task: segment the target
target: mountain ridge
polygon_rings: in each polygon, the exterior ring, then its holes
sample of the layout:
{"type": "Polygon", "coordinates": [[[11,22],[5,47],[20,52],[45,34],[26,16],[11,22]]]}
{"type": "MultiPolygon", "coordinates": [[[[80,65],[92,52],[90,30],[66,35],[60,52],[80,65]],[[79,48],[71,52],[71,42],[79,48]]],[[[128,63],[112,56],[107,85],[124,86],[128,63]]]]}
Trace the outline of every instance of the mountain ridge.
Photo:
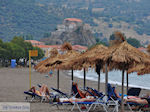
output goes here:
{"type": "MultiPolygon", "coordinates": [[[[121,31],[123,31],[122,24],[123,23],[128,24],[127,28],[126,29],[127,31],[131,29],[130,33],[133,32],[133,33],[129,35],[129,36],[133,36],[133,38],[137,38],[139,40],[144,44],[146,43],[150,43],[149,41],[150,31],[150,6],[149,8],[150,1],[148,0],[92,0],[78,0],[74,1],[66,0],[32,0],[28,1],[24,0],[6,0],[0,0],[1,4],[0,5],[0,11],[1,9],[0,16],[0,38],[4,40],[5,41],[9,41],[14,37],[12,36],[20,35],[26,37],[26,35],[33,35],[33,36],[35,40],[39,40],[44,37],[43,36],[44,34],[49,32],[53,32],[57,26],[59,24],[66,18],[72,18],[72,17],[81,19],[86,23],[90,24],[92,26],[93,32],[95,36],[98,35],[98,38],[102,39],[107,38],[107,40],[109,35],[105,35],[105,31],[104,33],[103,30],[109,30],[109,32],[113,32],[114,29],[118,30],[119,29],[119,25],[121,26],[121,31]],[[101,25],[94,21],[96,20],[100,22],[100,23],[103,22],[108,24],[103,26],[105,27],[98,27],[101,25]],[[117,29],[115,28],[114,24],[116,23],[119,24],[117,29]],[[94,31],[95,29],[99,31],[98,32],[94,31]],[[102,30],[98,28],[103,28],[102,30]]],[[[128,36],[128,35],[128,31],[124,33],[128,36]]]]}

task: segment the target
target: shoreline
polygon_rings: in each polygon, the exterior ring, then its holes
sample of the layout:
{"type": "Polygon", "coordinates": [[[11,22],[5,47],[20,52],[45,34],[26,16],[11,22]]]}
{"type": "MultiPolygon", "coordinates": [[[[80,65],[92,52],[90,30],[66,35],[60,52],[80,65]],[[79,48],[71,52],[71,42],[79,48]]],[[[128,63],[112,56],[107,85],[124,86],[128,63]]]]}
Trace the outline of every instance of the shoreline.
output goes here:
{"type": "MultiPolygon", "coordinates": [[[[6,67],[8,68],[0,68],[0,102],[22,102],[26,101],[24,100],[26,95],[22,92],[29,90],[29,68],[12,68],[6,67]]],[[[33,87],[33,85],[37,86],[37,84],[46,84],[51,92],[54,92],[49,88],[54,87],[52,88],[57,88],[57,75],[55,71],[52,76],[48,76],[47,78],[47,74],[41,74],[32,69],[31,73],[32,85],[33,87]]],[[[49,112],[53,111],[58,112],[62,112],[61,108],[60,110],[55,106],[50,106],[50,104],[46,103],[30,103],[31,105],[31,112],[49,112]]],[[[60,90],[64,92],[69,93],[71,92],[71,76],[67,75],[67,72],[65,71],[60,71],[60,90]]],[[[97,89],[97,82],[95,81],[86,80],[86,86],[89,86],[94,88],[97,89]]],[[[78,83],[79,88],[81,87],[82,89],[83,85],[83,80],[76,77],[74,77],[74,81],[78,83]]],[[[100,83],[100,90],[101,92],[105,92],[105,85],[104,83],[100,83]]],[[[140,95],[148,93],[150,93],[150,90],[142,89],[141,93],[140,95]]],[[[121,86],[119,86],[115,89],[117,89],[117,92],[121,92],[121,86]]],[[[124,92],[126,92],[126,89],[124,89],[124,92]]],[[[66,112],[70,112],[68,111],[66,110],[66,112]]]]}
{"type": "MultiPolygon", "coordinates": [[[[129,74],[132,76],[130,80],[130,76],[129,79],[129,87],[132,88],[130,87],[136,88],[140,88],[148,90],[150,90],[150,87],[147,86],[149,85],[143,86],[143,83],[141,85],[140,81],[136,81],[140,83],[135,83],[136,80],[140,80],[141,78],[142,82],[144,78],[145,80],[145,77],[146,75],[150,75],[150,74],[147,74],[143,77],[141,76],[136,75],[135,77],[135,73],[133,74],[129,74]],[[135,79],[132,78],[136,77],[135,78],[135,79]],[[134,80],[134,82],[131,81],[134,80]],[[137,78],[139,79],[136,79],[137,78]]],[[[88,74],[87,72],[86,79],[90,81],[94,81],[97,82],[98,78],[97,80],[98,76],[97,78],[96,76],[97,74],[90,71],[88,74]],[[90,74],[94,75],[92,77],[88,75],[90,74]],[[96,77],[96,78],[97,79],[92,79],[94,78],[96,77]]],[[[108,77],[108,81],[111,85],[112,84],[116,86],[121,86],[122,84],[121,80],[119,80],[119,81],[114,79],[114,78],[112,80],[111,76],[109,79],[108,77]]],[[[82,72],[77,72],[79,71],[75,72],[74,73],[74,77],[76,77],[80,79],[84,79],[83,78],[82,72]],[[76,73],[78,74],[75,74],[76,73]]],[[[105,83],[105,73],[101,73],[101,82],[99,83],[105,83]]],[[[127,83],[126,85],[126,77],[125,80],[123,81],[125,81],[124,85],[126,88],[127,83]]],[[[121,77],[122,78],[120,74],[119,77],[120,75],[119,79],[121,77]]],[[[68,75],[71,75],[69,72],[68,75]]],[[[146,77],[146,78],[150,78],[148,77],[146,77]]],[[[112,73],[111,71],[110,74],[112,73]]],[[[113,72],[115,72],[114,70],[113,72]]],[[[115,77],[117,76],[113,76],[115,77]]]]}

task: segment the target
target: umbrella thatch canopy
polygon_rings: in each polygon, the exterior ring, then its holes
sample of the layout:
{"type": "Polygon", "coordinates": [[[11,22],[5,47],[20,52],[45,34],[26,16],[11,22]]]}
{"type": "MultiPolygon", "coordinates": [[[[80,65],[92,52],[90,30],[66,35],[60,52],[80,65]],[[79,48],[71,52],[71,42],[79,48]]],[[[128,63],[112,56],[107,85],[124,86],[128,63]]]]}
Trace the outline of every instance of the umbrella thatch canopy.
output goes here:
{"type": "MultiPolygon", "coordinates": [[[[125,41],[121,43],[113,46],[108,49],[105,53],[104,58],[103,56],[104,61],[109,65],[107,66],[111,65],[112,68],[116,69],[123,70],[122,75],[122,94],[125,94],[124,93],[124,71],[129,69],[130,68],[131,68],[138,64],[150,64],[150,60],[148,55],[138,50],[129,44],[125,41]]],[[[123,95],[122,96],[122,111],[124,110],[123,101],[123,95]]],[[[94,58],[97,60],[102,59],[97,56],[94,58]]]]}
{"type": "Polygon", "coordinates": [[[71,50],[72,51],[69,51],[64,54],[60,55],[60,54],[55,57],[46,59],[46,61],[45,59],[43,64],[43,61],[38,64],[40,64],[42,65],[35,68],[38,72],[43,73],[49,72],[52,68],[53,69],[59,68],[60,65],[68,61],[70,57],[71,58],[76,57],[78,54],[79,56],[79,53],[75,51],[71,50]]]}
{"type": "Polygon", "coordinates": [[[89,50],[88,50],[85,52],[81,54],[77,57],[76,58],[69,61],[61,65],[60,68],[67,69],[73,68],[73,69],[77,70],[81,70],[82,68],[86,68],[86,70],[90,67],[95,67],[96,63],[96,62],[93,61],[95,57],[96,56],[100,56],[98,57],[102,60],[100,61],[104,60],[101,58],[104,56],[101,56],[105,54],[104,53],[107,49],[108,48],[102,45],[97,45],[95,46],[89,50]]]}
{"type": "MultiPolygon", "coordinates": [[[[110,65],[114,67],[113,68],[117,69],[122,70],[122,69],[127,70],[132,67],[136,65],[137,64],[150,64],[150,56],[138,50],[134,47],[129,44],[126,41],[116,46],[113,46],[108,49],[105,53],[104,57],[103,57],[105,61],[109,64],[112,64],[110,65]]],[[[99,59],[98,55],[97,57],[96,55],[95,59],[99,59]]]]}
{"type": "MultiPolygon", "coordinates": [[[[49,58],[45,60],[40,62],[35,68],[38,72],[43,73],[49,72],[50,70],[57,69],[57,87],[59,90],[59,70],[58,66],[69,60],[71,58],[75,57],[81,53],[79,53],[77,52],[72,50],[71,44],[67,43],[64,44],[66,45],[62,45],[62,47],[63,51],[64,51],[62,55],[60,54],[56,55],[51,55],[51,57],[49,57],[49,58]]],[[[53,53],[55,54],[55,52],[53,53]]]]}
{"type": "MultiPolygon", "coordinates": [[[[83,53],[78,56],[79,57],[73,58],[65,63],[61,64],[59,67],[59,69],[66,69],[66,70],[70,69],[79,70],[84,69],[84,78],[85,76],[85,70],[88,70],[89,67],[97,68],[96,69],[97,74],[98,72],[99,78],[100,79],[100,70],[102,67],[104,63],[103,64],[103,59],[101,58],[104,53],[107,49],[108,48],[102,45],[97,45],[95,46],[83,53]],[[93,61],[95,57],[96,56],[100,56],[98,57],[102,59],[98,61],[93,61]]],[[[98,86],[98,91],[99,89],[99,85],[98,86]]],[[[100,80],[97,82],[99,83],[100,80]]]]}
{"type": "Polygon", "coordinates": [[[52,58],[58,57],[56,56],[60,55],[57,50],[58,49],[54,48],[50,51],[51,56],[50,54],[50,57],[38,63],[34,68],[35,69],[40,72],[39,70],[45,67],[45,66],[47,62],[52,62],[50,61],[54,59],[52,58]]]}
{"type": "Polygon", "coordinates": [[[58,53],[57,49],[52,49],[50,53],[51,55],[50,57],[43,61],[40,62],[40,64],[39,62],[35,68],[38,72],[43,73],[49,72],[49,70],[58,68],[58,64],[59,65],[69,60],[69,58],[72,58],[80,54],[77,52],[72,50],[72,47],[70,43],[64,43],[61,48],[64,53],[62,54],[58,54],[58,53]]]}
{"type": "Polygon", "coordinates": [[[150,55],[150,45],[148,45],[147,50],[147,51],[150,55]]]}
{"type": "Polygon", "coordinates": [[[138,70],[138,75],[150,74],[150,64],[147,68],[145,65],[145,68],[144,68],[139,71],[138,70]]]}
{"type": "MultiPolygon", "coordinates": [[[[135,67],[128,69],[127,73],[128,71],[128,73],[137,72],[139,76],[140,75],[149,74],[150,72],[150,65],[140,64],[136,65],[135,67]]],[[[150,45],[148,45],[147,50],[148,53],[150,53],[150,45]]]]}
{"type": "MultiPolygon", "coordinates": [[[[150,65],[146,65],[138,71],[138,75],[140,75],[149,74],[150,72],[150,65]]],[[[148,45],[147,50],[147,51],[149,54],[150,56],[150,45],[148,45]]]]}

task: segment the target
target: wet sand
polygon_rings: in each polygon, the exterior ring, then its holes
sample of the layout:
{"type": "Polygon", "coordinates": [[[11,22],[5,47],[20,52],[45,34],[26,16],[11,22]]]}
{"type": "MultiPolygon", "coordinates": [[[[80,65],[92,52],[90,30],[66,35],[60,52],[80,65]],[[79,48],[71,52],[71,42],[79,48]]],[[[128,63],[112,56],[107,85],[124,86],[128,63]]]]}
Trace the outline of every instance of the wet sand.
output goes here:
{"type": "MultiPolygon", "coordinates": [[[[25,95],[23,92],[28,90],[29,88],[29,68],[11,68],[7,67],[9,68],[0,68],[0,102],[24,102],[25,96],[25,95]]],[[[51,76],[46,77],[47,74],[41,74],[32,69],[31,76],[32,82],[32,86],[35,85],[35,86],[38,84],[46,84],[49,88],[51,93],[52,92],[53,92],[50,88],[52,87],[57,88],[57,74],[55,73],[50,77],[51,76]]],[[[48,103],[43,103],[38,102],[34,103],[31,103],[31,112],[69,112],[69,110],[63,109],[57,109],[57,107],[55,106],[53,106],[48,103]]],[[[69,93],[71,90],[71,76],[68,76],[66,71],[60,71],[60,89],[65,92],[69,93]]],[[[86,80],[86,85],[94,88],[97,89],[97,83],[98,82],[86,80]]],[[[74,81],[77,82],[79,87],[83,87],[83,80],[78,78],[75,78],[74,76],[74,81]]],[[[142,90],[140,95],[147,93],[150,93],[150,91],[148,90],[142,90]]],[[[104,84],[101,84],[101,86],[100,90],[104,92],[105,91],[104,86],[104,84]]],[[[121,89],[118,85],[117,90],[119,92],[121,92],[121,89]]],[[[104,111],[99,111],[102,112],[104,111]]]]}

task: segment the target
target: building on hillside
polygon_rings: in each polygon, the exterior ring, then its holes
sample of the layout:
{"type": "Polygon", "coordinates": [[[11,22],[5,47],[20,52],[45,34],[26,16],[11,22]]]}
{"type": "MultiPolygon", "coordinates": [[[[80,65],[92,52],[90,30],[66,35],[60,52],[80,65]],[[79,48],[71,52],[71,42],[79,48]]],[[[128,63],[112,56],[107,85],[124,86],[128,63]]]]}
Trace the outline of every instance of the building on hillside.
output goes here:
{"type": "MultiPolygon", "coordinates": [[[[42,42],[41,42],[34,40],[24,40],[27,42],[31,42],[31,43],[34,47],[38,47],[42,49],[44,51],[45,57],[49,57],[50,55],[50,51],[54,48],[56,48],[60,54],[62,53],[61,49],[61,45],[46,45],[42,42]]],[[[78,45],[74,45],[72,46],[73,50],[80,52],[85,52],[88,48],[85,46],[78,45]]]]}
{"type": "Polygon", "coordinates": [[[64,18],[63,24],[67,26],[71,24],[71,23],[75,23],[77,26],[81,26],[83,23],[81,19],[73,18],[66,18],[65,20],[64,18]]]}
{"type": "Polygon", "coordinates": [[[55,33],[53,32],[52,33],[52,34],[56,34],[57,32],[57,34],[61,34],[62,32],[69,31],[70,32],[75,30],[79,27],[78,26],[84,25],[83,24],[82,20],[75,18],[66,18],[65,20],[64,18],[63,24],[61,24],[57,25],[57,29],[55,33]]]}
{"type": "Polygon", "coordinates": [[[88,48],[85,46],[78,45],[74,45],[73,47],[72,45],[73,50],[80,52],[85,52],[88,48]]]}
{"type": "Polygon", "coordinates": [[[60,52],[60,47],[62,46],[58,45],[35,45],[35,46],[40,48],[44,51],[45,57],[50,57],[50,51],[54,48],[55,48],[59,51],[57,52],[60,52]]]}

